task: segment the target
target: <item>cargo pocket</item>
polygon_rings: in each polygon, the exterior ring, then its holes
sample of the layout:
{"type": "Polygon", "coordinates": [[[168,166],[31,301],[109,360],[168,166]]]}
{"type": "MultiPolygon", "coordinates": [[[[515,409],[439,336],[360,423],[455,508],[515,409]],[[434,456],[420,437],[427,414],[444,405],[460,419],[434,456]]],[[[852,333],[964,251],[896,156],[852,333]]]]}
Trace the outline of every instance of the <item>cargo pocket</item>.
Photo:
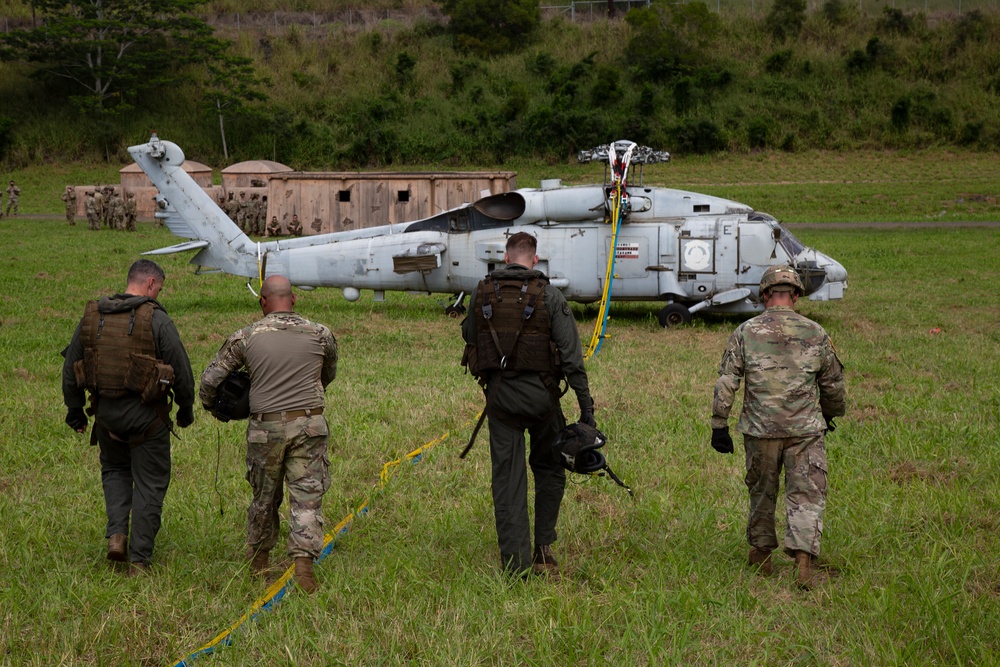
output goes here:
{"type": "Polygon", "coordinates": [[[825,450],[821,449],[816,449],[809,452],[808,458],[809,466],[808,474],[811,481],[815,488],[825,495],[827,491],[827,460],[825,450]]]}

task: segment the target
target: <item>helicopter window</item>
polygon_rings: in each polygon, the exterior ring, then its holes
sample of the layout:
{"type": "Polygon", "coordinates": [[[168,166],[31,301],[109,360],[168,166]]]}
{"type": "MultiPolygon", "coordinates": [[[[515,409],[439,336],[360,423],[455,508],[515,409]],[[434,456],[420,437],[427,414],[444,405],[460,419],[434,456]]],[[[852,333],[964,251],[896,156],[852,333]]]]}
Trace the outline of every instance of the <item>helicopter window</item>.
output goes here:
{"type": "Polygon", "coordinates": [[[697,204],[693,206],[693,212],[698,213],[708,213],[711,207],[707,204],[697,204]]]}
{"type": "Polygon", "coordinates": [[[778,227],[781,231],[779,242],[780,244],[788,254],[790,258],[796,258],[806,247],[785,227],[779,224],[778,227]]]}
{"type": "Polygon", "coordinates": [[[401,190],[397,192],[397,198],[398,202],[408,202],[409,200],[410,194],[409,190],[401,190]]]}
{"type": "Polygon", "coordinates": [[[350,202],[351,198],[351,194],[350,190],[340,190],[338,193],[337,200],[341,202],[350,202]]]}

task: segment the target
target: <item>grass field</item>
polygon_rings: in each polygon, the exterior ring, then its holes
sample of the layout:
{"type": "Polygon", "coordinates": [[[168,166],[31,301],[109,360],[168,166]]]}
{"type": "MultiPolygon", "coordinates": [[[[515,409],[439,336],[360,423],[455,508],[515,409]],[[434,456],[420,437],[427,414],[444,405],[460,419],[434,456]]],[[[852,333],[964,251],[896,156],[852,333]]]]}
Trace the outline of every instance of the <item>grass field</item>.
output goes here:
{"type": "MultiPolygon", "coordinates": [[[[828,440],[831,480],[822,555],[840,574],[825,588],[806,593],[795,590],[790,560],[779,559],[776,576],[764,579],[747,571],[741,456],[719,456],[708,447],[711,392],[721,351],[737,319],[707,318],[681,329],[659,329],[653,304],[615,304],[608,342],[587,366],[610,464],[637,492],[634,500],[605,479],[574,477],[567,490],[556,548],[565,572],[561,580],[510,583],[498,577],[485,437],[464,461],[457,458],[482,402],[476,384],[461,372],[458,321],[443,317],[435,297],[388,294],[385,302],[346,303],[335,290],[299,293],[298,311],[333,328],[342,350],[340,373],[327,392],[333,485],[323,507],[330,527],[372,494],[371,506],[316,569],[322,590],[311,598],[296,592],[237,636],[234,644],[198,665],[598,665],[987,665],[1000,663],[1000,490],[1000,268],[1000,230],[974,228],[955,230],[802,230],[799,238],[843,262],[851,277],[844,301],[802,304],[801,311],[827,327],[848,369],[849,412],[828,440]],[[401,466],[383,490],[371,494],[384,464],[445,433],[452,434],[415,464],[401,466]]],[[[173,475],[150,577],[126,580],[107,567],[97,451],[63,424],[59,352],[68,342],[87,299],[122,289],[126,269],[141,251],[174,243],[171,234],[144,224],[136,234],[88,231],[54,219],[0,221],[0,604],[0,665],[168,665],[189,654],[239,618],[263,591],[242,560],[246,502],[241,424],[218,424],[198,409],[195,424],[175,440],[173,475]]],[[[258,317],[256,302],[236,277],[194,275],[185,256],[164,256],[167,285],[160,297],[183,335],[197,376],[228,333],[258,317]]],[[[591,328],[593,313],[575,305],[582,336],[591,328]]]]}

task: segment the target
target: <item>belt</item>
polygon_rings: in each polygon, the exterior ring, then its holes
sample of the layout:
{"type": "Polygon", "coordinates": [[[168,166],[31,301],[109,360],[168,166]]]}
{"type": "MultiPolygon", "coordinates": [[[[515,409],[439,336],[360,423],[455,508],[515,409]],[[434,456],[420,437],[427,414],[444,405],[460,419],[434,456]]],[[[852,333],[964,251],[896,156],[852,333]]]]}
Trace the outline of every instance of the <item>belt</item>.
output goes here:
{"type": "Polygon", "coordinates": [[[293,410],[280,412],[260,413],[255,413],[250,415],[251,418],[258,421],[270,422],[290,420],[297,418],[323,414],[324,409],[322,406],[317,408],[300,410],[293,410]]]}

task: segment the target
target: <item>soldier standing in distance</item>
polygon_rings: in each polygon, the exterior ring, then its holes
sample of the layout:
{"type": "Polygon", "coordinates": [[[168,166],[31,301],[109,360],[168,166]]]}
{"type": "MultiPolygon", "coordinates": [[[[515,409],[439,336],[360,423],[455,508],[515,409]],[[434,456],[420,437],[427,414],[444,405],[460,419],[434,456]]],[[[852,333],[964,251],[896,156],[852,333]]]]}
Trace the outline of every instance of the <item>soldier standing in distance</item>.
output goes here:
{"type": "Polygon", "coordinates": [[[230,372],[246,367],[251,377],[250,417],[247,429],[247,479],[254,493],[248,512],[248,558],[252,572],[263,574],[268,570],[269,554],[279,537],[279,508],[287,481],[290,511],[289,555],[294,561],[296,583],[309,594],[318,589],[312,565],[322,548],[324,535],[321,504],[330,482],[327,453],[330,427],[323,416],[325,389],[336,376],[338,356],[336,339],[328,327],[305,319],[292,310],[296,300],[287,277],[271,276],[262,283],[260,302],[264,318],[230,335],[203,373],[199,395],[205,410],[214,411],[219,387],[230,372]]]}
{"type": "Polygon", "coordinates": [[[775,509],[781,469],[785,469],[786,532],[784,543],[785,551],[796,560],[798,586],[806,590],[822,582],[814,561],[819,554],[827,487],[826,431],[835,430],[833,419],[846,413],[846,395],[843,369],[827,333],[820,325],[793,311],[796,301],[805,291],[796,270],[786,266],[771,266],[762,276],[759,292],[766,311],[740,325],[730,337],[720,365],[712,409],[712,447],[721,453],[732,453],[734,449],[727,422],[742,379],[745,383],[743,409],[736,429],[743,433],[747,472],[745,480],[750,496],[747,536],[750,545],[749,564],[764,574],[772,573],[771,553],[778,545],[775,528],[775,509]]]}
{"type": "Polygon", "coordinates": [[[88,222],[88,229],[92,231],[100,231],[100,223],[98,214],[98,210],[95,192],[91,190],[86,191],[84,207],[88,222]]]}
{"type": "Polygon", "coordinates": [[[141,574],[148,568],[161,522],[162,506],[169,485],[171,468],[169,390],[178,406],[177,424],[184,429],[193,423],[194,380],[188,356],[173,323],[156,299],[165,281],[164,271],[153,261],[141,258],[129,268],[125,292],[90,301],[65,353],[61,387],[67,409],[66,424],[79,433],[86,432],[85,389],[90,392],[91,407],[87,412],[95,417],[90,444],[99,443],[102,481],[106,508],[107,559],[118,562],[129,562],[129,575],[141,574]],[[172,373],[161,373],[156,364],[170,366],[172,373]],[[172,375],[172,382],[160,381],[172,375]]]}
{"type": "Polygon", "coordinates": [[[8,188],[6,190],[8,196],[8,200],[6,208],[6,213],[9,217],[11,214],[11,210],[13,207],[13,215],[16,216],[19,214],[19,202],[20,188],[16,185],[14,180],[10,180],[8,188]]]}
{"type": "Polygon", "coordinates": [[[72,226],[75,225],[75,217],[77,202],[77,196],[73,187],[74,186],[66,186],[65,193],[60,197],[65,204],[65,211],[68,224],[72,226]]]}
{"type": "Polygon", "coordinates": [[[126,196],[125,203],[125,230],[132,232],[136,231],[137,205],[133,192],[129,191],[126,196]]]}
{"type": "Polygon", "coordinates": [[[539,271],[532,269],[538,262],[536,237],[522,231],[509,237],[504,257],[505,267],[492,272],[477,288],[469,314],[461,325],[466,347],[463,362],[485,388],[492,468],[492,493],[501,566],[508,575],[525,576],[530,569],[539,574],[558,574],[558,565],[550,547],[557,539],[556,526],[566,481],[565,471],[552,446],[566,422],[561,408],[559,385],[564,376],[576,395],[580,410],[580,421],[595,427],[594,406],[582,357],[582,348],[576,322],[562,293],[539,271]],[[528,514],[525,429],[530,434],[530,454],[526,457],[534,477],[535,497],[534,551],[528,514]]]}

